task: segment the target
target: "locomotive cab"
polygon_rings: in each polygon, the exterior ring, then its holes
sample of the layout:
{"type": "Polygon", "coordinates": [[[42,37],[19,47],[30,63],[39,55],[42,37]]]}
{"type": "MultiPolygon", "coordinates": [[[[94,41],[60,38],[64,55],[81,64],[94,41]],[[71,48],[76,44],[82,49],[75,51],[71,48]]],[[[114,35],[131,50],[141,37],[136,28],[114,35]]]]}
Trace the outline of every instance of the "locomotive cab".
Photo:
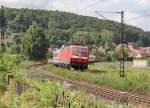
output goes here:
{"type": "Polygon", "coordinates": [[[89,55],[88,48],[83,46],[72,46],[71,50],[72,48],[71,53],[71,61],[70,62],[72,63],[70,63],[73,68],[77,69],[81,69],[81,70],[89,68],[88,67],[88,63],[89,55]]]}
{"type": "Polygon", "coordinates": [[[53,59],[53,64],[57,66],[68,68],[72,68],[71,67],[75,69],[82,69],[80,70],[87,69],[88,67],[88,62],[89,56],[88,47],[75,45],[72,45],[64,47],[59,50],[54,52],[53,59]]]}

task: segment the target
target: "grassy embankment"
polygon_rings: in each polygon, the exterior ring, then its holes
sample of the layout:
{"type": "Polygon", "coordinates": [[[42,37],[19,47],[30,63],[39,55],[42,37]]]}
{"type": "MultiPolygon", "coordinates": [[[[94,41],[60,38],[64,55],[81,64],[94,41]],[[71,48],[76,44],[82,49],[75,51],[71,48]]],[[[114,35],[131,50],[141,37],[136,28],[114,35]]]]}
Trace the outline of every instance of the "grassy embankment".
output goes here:
{"type": "Polygon", "coordinates": [[[149,68],[141,69],[143,68],[136,69],[138,68],[133,68],[131,64],[127,64],[127,67],[125,71],[126,76],[124,79],[119,77],[119,65],[115,64],[116,65],[108,65],[108,63],[104,63],[104,64],[96,66],[96,67],[91,65],[88,71],[82,72],[76,71],[72,71],[62,68],[57,68],[51,65],[47,65],[46,68],[47,71],[63,76],[68,78],[82,81],[86,81],[90,83],[96,84],[101,86],[105,86],[107,87],[116,89],[125,91],[129,91],[138,93],[150,96],[150,70],[149,68]]]}
{"type": "Polygon", "coordinates": [[[30,68],[30,70],[27,70],[26,68],[33,64],[35,64],[35,62],[34,62],[24,61],[26,62],[22,62],[18,65],[14,67],[16,67],[14,71],[13,70],[14,79],[10,81],[10,83],[7,87],[7,91],[5,91],[4,95],[1,96],[0,101],[0,107],[17,108],[46,108],[53,107],[64,108],[70,104],[70,107],[73,108],[81,108],[82,104],[85,107],[92,108],[96,107],[101,108],[108,108],[106,107],[110,105],[109,104],[96,99],[95,97],[89,95],[82,91],[75,92],[71,91],[68,90],[64,85],[60,85],[60,83],[56,82],[47,82],[49,81],[42,82],[41,74],[38,75],[38,73],[34,68],[30,68]],[[20,95],[17,94],[15,85],[17,84],[22,85],[28,85],[28,89],[27,87],[20,95]]]}

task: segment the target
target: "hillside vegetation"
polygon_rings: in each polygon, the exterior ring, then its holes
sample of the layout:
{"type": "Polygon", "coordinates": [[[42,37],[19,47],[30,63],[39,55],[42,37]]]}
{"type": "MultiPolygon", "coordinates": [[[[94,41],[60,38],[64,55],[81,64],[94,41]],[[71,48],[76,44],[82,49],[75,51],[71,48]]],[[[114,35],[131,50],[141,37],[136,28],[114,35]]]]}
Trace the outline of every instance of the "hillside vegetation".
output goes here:
{"type": "MultiPolygon", "coordinates": [[[[38,24],[39,26],[43,28],[46,36],[49,41],[48,43],[49,47],[60,47],[63,45],[67,45],[73,43],[80,44],[84,44],[88,45],[92,47],[101,46],[102,43],[103,45],[103,42],[100,37],[100,33],[102,30],[106,30],[113,33],[113,42],[118,43],[119,43],[119,24],[115,22],[111,23],[108,21],[100,19],[94,17],[82,16],[76,14],[63,12],[55,11],[34,10],[28,9],[15,9],[7,8],[5,9],[7,29],[6,33],[8,36],[12,33],[25,33],[29,27],[33,24],[33,22],[38,24]],[[74,34],[79,34],[79,37],[75,37],[74,34]],[[80,40],[79,43],[75,43],[79,41],[76,40],[80,40]]],[[[150,46],[150,37],[148,32],[145,33],[142,29],[136,27],[125,25],[125,36],[126,42],[133,42],[137,44],[139,46],[150,46]]]]}

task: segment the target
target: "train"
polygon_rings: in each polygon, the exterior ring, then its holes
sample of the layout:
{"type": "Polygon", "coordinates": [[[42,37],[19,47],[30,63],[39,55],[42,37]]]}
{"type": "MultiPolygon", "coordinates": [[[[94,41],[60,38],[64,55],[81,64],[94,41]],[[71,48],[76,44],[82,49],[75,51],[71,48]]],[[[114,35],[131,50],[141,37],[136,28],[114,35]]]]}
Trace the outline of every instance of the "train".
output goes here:
{"type": "Polygon", "coordinates": [[[94,63],[96,60],[96,56],[92,55],[89,55],[89,63],[94,63]]]}
{"type": "Polygon", "coordinates": [[[104,59],[100,56],[89,55],[89,63],[102,62],[103,60],[104,59]]]}
{"type": "Polygon", "coordinates": [[[55,51],[53,51],[53,59],[52,61],[53,65],[57,66],[58,67],[64,67],[69,69],[73,68],[74,69],[80,69],[81,71],[87,69],[88,69],[89,57],[89,51],[88,47],[84,46],[76,45],[70,45],[68,46],[62,47],[62,48],[55,51]]]}

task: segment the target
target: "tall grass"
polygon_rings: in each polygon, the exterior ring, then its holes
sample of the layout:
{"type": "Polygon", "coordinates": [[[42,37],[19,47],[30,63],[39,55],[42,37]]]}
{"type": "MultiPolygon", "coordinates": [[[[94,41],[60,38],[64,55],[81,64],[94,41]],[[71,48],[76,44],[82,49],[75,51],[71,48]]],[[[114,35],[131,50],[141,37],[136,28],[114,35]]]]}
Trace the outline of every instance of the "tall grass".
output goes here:
{"type": "Polygon", "coordinates": [[[69,78],[81,81],[85,81],[90,83],[95,84],[102,86],[105,86],[109,88],[112,88],[125,91],[129,91],[138,93],[150,96],[150,75],[149,70],[143,70],[146,72],[142,72],[136,71],[139,69],[127,68],[125,73],[126,75],[126,77],[124,79],[119,77],[119,68],[116,68],[118,67],[112,65],[110,66],[106,65],[101,66],[100,68],[90,67],[91,68],[87,71],[86,72],[72,71],[61,68],[57,68],[50,65],[47,66],[46,69],[47,70],[50,72],[63,76],[69,78]]]}
{"type": "MultiPolygon", "coordinates": [[[[70,108],[81,108],[81,106],[91,108],[107,108],[105,104],[95,98],[96,97],[90,96],[83,91],[70,91],[63,87],[59,83],[53,82],[44,82],[31,80],[27,80],[27,82],[26,82],[29,86],[29,88],[24,92],[20,95],[17,95],[12,89],[6,92],[5,91],[5,95],[1,102],[4,107],[13,108],[67,108],[70,103],[70,108]]],[[[108,103],[107,104],[108,106],[108,103]]]]}
{"type": "Polygon", "coordinates": [[[42,76],[34,69],[30,68],[30,70],[27,70],[26,67],[28,67],[30,65],[34,64],[34,62],[29,62],[28,61],[20,63],[16,69],[17,72],[15,72],[13,73],[14,77],[14,85],[19,83],[19,85],[28,85],[28,88],[24,87],[22,87],[27,89],[25,90],[23,90],[20,95],[17,94],[15,86],[9,86],[7,90],[0,99],[0,105],[4,107],[13,108],[56,108],[66,108],[65,104],[69,105],[70,103],[70,108],[81,108],[82,104],[85,107],[91,108],[95,107],[100,108],[108,108],[103,103],[98,100],[93,96],[90,96],[84,92],[80,91],[76,92],[68,90],[64,85],[60,85],[60,83],[54,82],[42,81],[41,78],[42,76]],[[63,96],[63,91],[66,95],[67,92],[67,96],[63,96]],[[35,77],[39,77],[37,78],[35,80],[35,77]]]}

